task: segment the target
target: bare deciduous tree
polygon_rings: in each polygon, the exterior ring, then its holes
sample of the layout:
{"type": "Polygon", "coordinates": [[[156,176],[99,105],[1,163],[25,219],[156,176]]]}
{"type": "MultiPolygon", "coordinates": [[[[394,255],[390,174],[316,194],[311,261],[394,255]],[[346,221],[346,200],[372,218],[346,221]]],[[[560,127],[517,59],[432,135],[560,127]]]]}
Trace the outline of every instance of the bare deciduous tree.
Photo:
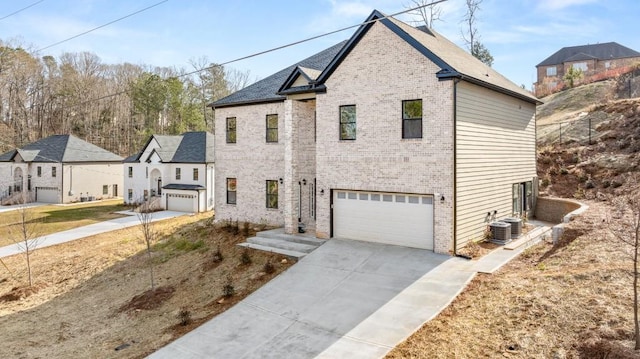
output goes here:
{"type": "Polygon", "coordinates": [[[630,255],[633,265],[633,269],[632,273],[633,279],[633,303],[634,325],[635,351],[640,349],[639,294],[638,289],[639,269],[640,239],[640,194],[636,190],[634,194],[618,197],[614,201],[615,209],[614,214],[615,218],[609,221],[609,230],[617,240],[625,244],[625,248],[630,255]]]}
{"type": "Polygon", "coordinates": [[[478,33],[477,24],[477,17],[480,10],[480,5],[484,0],[465,0],[466,8],[466,12],[462,21],[465,28],[461,31],[463,39],[472,55],[487,65],[492,66],[494,58],[486,47],[479,41],[480,37],[478,33]]]}
{"type": "MultiPolygon", "coordinates": [[[[27,269],[29,286],[33,286],[32,265],[32,255],[40,243],[41,239],[38,234],[39,220],[34,214],[31,208],[25,205],[21,205],[15,212],[16,224],[10,228],[13,233],[12,237],[13,240],[25,257],[27,269]]],[[[23,200],[22,203],[26,203],[28,201],[23,200]]]]}
{"type": "Polygon", "coordinates": [[[155,287],[154,272],[152,253],[152,246],[156,238],[156,233],[153,224],[153,218],[154,208],[149,200],[143,202],[141,206],[138,209],[137,215],[140,223],[140,227],[146,247],[147,254],[150,271],[150,281],[152,291],[155,287]]]}
{"type": "Polygon", "coordinates": [[[410,0],[409,4],[404,7],[410,9],[416,9],[409,12],[409,14],[416,16],[420,18],[419,23],[423,23],[426,27],[431,29],[434,28],[434,22],[440,20],[441,20],[442,8],[437,4],[433,4],[433,1],[429,0],[410,0]]]}

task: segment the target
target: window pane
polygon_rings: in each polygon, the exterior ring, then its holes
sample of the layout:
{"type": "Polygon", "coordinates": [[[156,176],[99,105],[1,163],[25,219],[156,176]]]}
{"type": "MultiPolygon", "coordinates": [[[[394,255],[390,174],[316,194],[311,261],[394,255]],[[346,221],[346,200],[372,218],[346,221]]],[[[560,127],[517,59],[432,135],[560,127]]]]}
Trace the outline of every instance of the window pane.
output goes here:
{"type": "Polygon", "coordinates": [[[410,120],[405,119],[403,122],[403,138],[422,138],[422,119],[408,119],[410,120]]]}
{"type": "Polygon", "coordinates": [[[278,126],[278,115],[274,114],[275,115],[267,115],[267,127],[271,129],[276,128],[277,130],[278,126]]]}
{"type": "Polygon", "coordinates": [[[227,203],[230,204],[236,204],[236,192],[228,192],[227,195],[227,203]]]}
{"type": "Polygon", "coordinates": [[[383,201],[386,202],[392,202],[393,196],[391,195],[385,195],[387,194],[383,195],[383,201]]]}
{"type": "Polygon", "coordinates": [[[356,119],[355,105],[351,105],[349,106],[341,106],[340,109],[340,122],[343,123],[355,123],[356,119]]]}
{"type": "Polygon", "coordinates": [[[374,201],[379,201],[380,199],[380,195],[378,194],[371,194],[371,200],[374,201]]]}
{"type": "Polygon", "coordinates": [[[278,185],[277,181],[267,181],[267,193],[270,194],[277,194],[278,192],[278,185]]]}
{"type": "Polygon", "coordinates": [[[227,191],[236,191],[236,179],[234,178],[228,178],[227,181],[227,191]]]}
{"type": "Polygon", "coordinates": [[[353,200],[357,199],[357,194],[355,193],[350,193],[352,192],[348,193],[348,199],[355,199],[353,200]]]}
{"type": "Polygon", "coordinates": [[[356,138],[356,124],[354,123],[344,123],[346,124],[341,124],[341,139],[344,140],[355,140],[356,138]]]}
{"type": "Polygon", "coordinates": [[[411,100],[402,102],[403,106],[403,119],[411,119],[422,118],[422,100],[411,100]]]}
{"type": "Polygon", "coordinates": [[[396,202],[404,203],[406,199],[405,196],[401,195],[396,195],[396,202]]]}

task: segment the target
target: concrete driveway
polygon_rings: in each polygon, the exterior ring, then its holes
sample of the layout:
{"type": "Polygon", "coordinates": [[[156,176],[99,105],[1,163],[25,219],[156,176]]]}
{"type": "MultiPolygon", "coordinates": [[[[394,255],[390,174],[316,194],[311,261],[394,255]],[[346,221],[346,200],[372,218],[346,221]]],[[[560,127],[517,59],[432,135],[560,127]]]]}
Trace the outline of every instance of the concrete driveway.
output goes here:
{"type": "MultiPolygon", "coordinates": [[[[64,231],[51,234],[33,239],[32,241],[36,241],[37,245],[36,249],[42,248],[67,242],[103,233],[139,225],[140,221],[134,212],[127,211],[119,212],[128,216],[97,223],[64,231]]],[[[154,212],[151,219],[153,222],[185,215],[188,214],[183,212],[165,211],[154,212]]],[[[15,244],[0,248],[0,258],[9,256],[23,252],[22,246],[15,244]]]]}
{"type": "Polygon", "coordinates": [[[333,239],[327,242],[282,274],[227,311],[153,354],[149,358],[376,358],[381,357],[447,306],[475,275],[476,271],[471,268],[466,260],[417,249],[348,240],[333,239]]]}

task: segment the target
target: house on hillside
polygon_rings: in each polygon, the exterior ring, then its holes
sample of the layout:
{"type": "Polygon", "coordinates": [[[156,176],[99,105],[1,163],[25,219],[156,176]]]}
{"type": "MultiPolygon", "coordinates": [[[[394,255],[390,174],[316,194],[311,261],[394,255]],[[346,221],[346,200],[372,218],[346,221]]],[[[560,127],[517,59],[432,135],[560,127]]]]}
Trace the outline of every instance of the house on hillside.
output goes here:
{"type": "Polygon", "coordinates": [[[635,64],[640,64],[640,53],[627,47],[621,45],[615,42],[609,42],[607,43],[566,47],[559,50],[544,60],[536,66],[537,70],[537,80],[536,87],[537,91],[552,90],[562,83],[565,74],[571,67],[581,70],[585,77],[591,77],[599,74],[603,74],[603,78],[612,77],[619,73],[614,70],[622,70],[635,64]],[[608,72],[610,75],[606,76],[608,72]]]}
{"type": "Polygon", "coordinates": [[[0,195],[3,199],[3,203],[29,202],[33,201],[47,203],[67,203],[97,199],[119,197],[122,186],[122,157],[71,135],[53,135],[0,155],[0,177],[2,181],[0,185],[0,195]]]}
{"type": "Polygon", "coordinates": [[[197,132],[187,132],[181,135],[154,135],[150,137],[139,153],[124,160],[124,203],[133,205],[151,201],[156,208],[195,213],[212,210],[214,205],[214,138],[212,134],[204,131],[197,132]]]}
{"type": "Polygon", "coordinates": [[[305,231],[319,238],[348,238],[427,249],[442,253],[453,253],[469,241],[481,238],[489,220],[530,213],[534,205],[536,188],[535,107],[539,100],[434,31],[420,30],[374,10],[348,41],[333,46],[211,104],[215,112],[216,130],[216,221],[229,219],[283,226],[288,233],[305,231]]]}

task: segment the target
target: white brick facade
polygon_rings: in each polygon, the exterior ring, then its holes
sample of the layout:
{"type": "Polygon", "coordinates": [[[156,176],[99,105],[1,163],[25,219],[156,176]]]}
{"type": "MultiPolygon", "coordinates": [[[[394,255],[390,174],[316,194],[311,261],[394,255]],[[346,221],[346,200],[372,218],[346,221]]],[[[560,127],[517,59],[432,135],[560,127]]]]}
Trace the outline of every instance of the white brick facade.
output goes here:
{"type": "MultiPolygon", "coordinates": [[[[327,60],[324,70],[314,67],[320,77],[299,77],[305,64],[290,68],[290,76],[276,84],[287,97],[279,101],[276,97],[261,98],[266,83],[273,87],[273,75],[253,89],[222,100],[216,108],[216,219],[261,222],[285,227],[286,232],[296,232],[300,223],[304,223],[307,230],[320,238],[332,238],[332,204],[333,192],[337,190],[421,195],[433,200],[433,250],[439,253],[455,253],[456,233],[464,226],[466,238],[484,229],[486,223],[477,221],[472,199],[467,201],[463,211],[473,211],[474,221],[467,221],[458,211],[456,181],[469,182],[471,177],[465,174],[456,176],[456,136],[462,122],[468,123],[463,111],[455,108],[462,97],[456,89],[465,88],[464,96],[487,98],[491,102],[476,111],[483,126],[495,131],[504,125],[518,128],[508,135],[518,140],[516,147],[528,156],[516,164],[524,171],[513,180],[524,181],[535,172],[535,158],[529,157],[530,149],[535,156],[535,130],[532,123],[536,99],[439,35],[427,34],[396,21],[384,20],[361,27],[338,55],[327,60]],[[422,100],[422,138],[403,139],[403,103],[407,100],[422,100]],[[356,140],[340,140],[340,106],[356,106],[356,140]],[[278,113],[279,143],[265,143],[265,115],[278,113]],[[279,180],[279,210],[265,209],[267,179],[279,180]],[[226,204],[226,178],[237,178],[237,204],[226,204]],[[237,143],[226,144],[226,120],[229,116],[237,119],[237,143]],[[492,90],[479,86],[470,86],[466,81],[491,83],[492,90]],[[272,101],[259,104],[245,102],[247,97],[256,96],[251,102],[272,101]],[[473,78],[457,71],[451,64],[470,73],[473,78]],[[436,51],[440,51],[449,56],[443,60],[436,51]],[[494,89],[507,89],[508,95],[494,89]]],[[[483,199],[493,207],[510,205],[503,193],[511,190],[511,182],[499,188],[485,182],[483,199]]],[[[485,136],[481,142],[472,141],[469,145],[492,146],[491,137],[485,136]]],[[[382,16],[374,11],[373,17],[382,16]]]]}
{"type": "Polygon", "coordinates": [[[330,202],[332,189],[346,189],[372,191],[430,194],[441,193],[445,198],[444,204],[437,200],[434,205],[434,251],[446,254],[451,248],[452,229],[453,157],[453,102],[452,81],[439,82],[434,75],[439,69],[405,41],[401,41],[382,24],[376,22],[326,82],[327,92],[317,96],[317,165],[318,189],[324,189],[324,195],[318,197],[317,235],[322,238],[330,238],[330,202]],[[423,99],[423,139],[402,139],[402,100],[423,99]],[[356,105],[356,141],[339,141],[339,105],[356,105]]]}
{"type": "Polygon", "coordinates": [[[284,179],[285,173],[284,159],[285,153],[284,136],[284,106],[282,102],[273,103],[216,109],[215,124],[216,131],[215,136],[216,171],[215,178],[216,188],[215,199],[216,221],[223,220],[239,220],[280,226],[284,224],[284,193],[283,189],[284,185],[279,183],[278,209],[266,209],[266,181],[284,179]],[[267,114],[278,114],[278,143],[266,143],[266,118],[267,114]],[[237,178],[237,197],[236,204],[227,204],[226,178],[237,178]],[[226,120],[230,117],[236,117],[236,143],[226,143],[226,120]]]}

